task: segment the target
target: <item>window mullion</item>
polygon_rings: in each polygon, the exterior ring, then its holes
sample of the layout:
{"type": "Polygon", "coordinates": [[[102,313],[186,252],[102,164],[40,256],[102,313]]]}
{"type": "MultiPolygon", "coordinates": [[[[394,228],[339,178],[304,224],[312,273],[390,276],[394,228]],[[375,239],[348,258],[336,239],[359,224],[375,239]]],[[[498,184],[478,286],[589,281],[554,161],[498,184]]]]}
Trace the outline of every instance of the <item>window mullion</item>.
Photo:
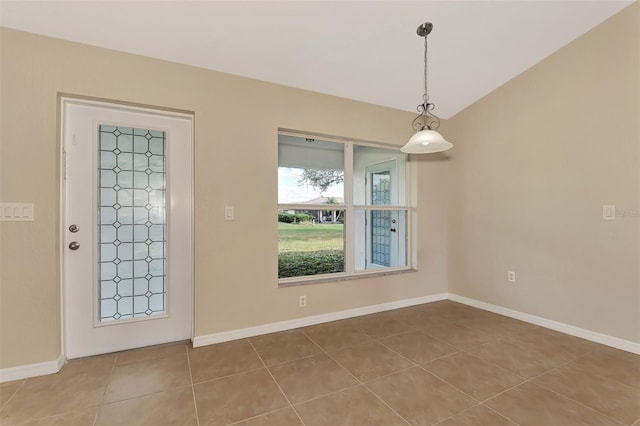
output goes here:
{"type": "Polygon", "coordinates": [[[348,275],[353,274],[355,269],[354,262],[355,238],[355,214],[353,206],[353,142],[345,142],[344,165],[344,200],[346,208],[345,215],[345,270],[348,275]]]}

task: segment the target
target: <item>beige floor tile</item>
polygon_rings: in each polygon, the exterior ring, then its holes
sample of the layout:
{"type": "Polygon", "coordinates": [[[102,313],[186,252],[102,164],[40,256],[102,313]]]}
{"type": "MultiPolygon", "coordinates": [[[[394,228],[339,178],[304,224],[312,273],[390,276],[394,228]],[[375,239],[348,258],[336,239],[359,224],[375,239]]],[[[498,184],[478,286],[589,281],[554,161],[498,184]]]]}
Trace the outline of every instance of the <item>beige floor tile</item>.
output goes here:
{"type": "Polygon", "coordinates": [[[574,366],[564,366],[535,379],[534,383],[593,408],[610,416],[626,424],[631,424],[640,419],[640,389],[629,386],[615,381],[591,374],[587,370],[578,368],[574,366]]]}
{"type": "Polygon", "coordinates": [[[301,332],[296,330],[282,332],[269,334],[252,338],[250,340],[258,353],[267,366],[292,361],[321,353],[321,350],[306,336],[301,332]]]}
{"type": "Polygon", "coordinates": [[[378,342],[372,342],[343,349],[332,354],[333,358],[357,378],[362,381],[368,381],[381,376],[410,367],[414,364],[378,342]]]}
{"type": "Polygon", "coordinates": [[[458,324],[447,324],[449,325],[422,328],[419,330],[431,336],[444,341],[458,348],[463,349],[483,344],[493,340],[493,337],[478,330],[469,328],[458,324]]]}
{"type": "Polygon", "coordinates": [[[411,307],[392,311],[390,314],[393,320],[400,322],[410,329],[418,329],[438,326],[449,323],[450,321],[437,312],[427,311],[420,307],[411,307]]]}
{"type": "Polygon", "coordinates": [[[94,372],[84,371],[76,371],[43,376],[27,380],[26,382],[3,408],[0,414],[3,423],[9,424],[42,418],[98,406],[101,402],[108,380],[110,370],[103,370],[99,369],[94,372]]]}
{"type": "Polygon", "coordinates": [[[267,370],[263,368],[198,384],[194,386],[198,414],[201,426],[211,426],[224,425],[268,413],[288,406],[288,402],[267,370]]]}
{"type": "Polygon", "coordinates": [[[386,337],[402,333],[411,329],[408,326],[400,322],[395,320],[388,316],[374,314],[361,317],[353,318],[352,324],[357,329],[372,337],[380,339],[386,337]]]}
{"type": "Polygon", "coordinates": [[[306,426],[406,426],[406,422],[396,414],[388,407],[362,386],[358,386],[303,403],[295,407],[306,426]]]}
{"type": "Polygon", "coordinates": [[[373,341],[371,337],[356,328],[350,324],[338,321],[304,328],[302,330],[305,334],[325,350],[332,351],[373,341]]]}
{"type": "Polygon", "coordinates": [[[472,318],[465,318],[456,323],[477,331],[492,339],[513,338],[530,333],[538,327],[518,320],[495,316],[496,317],[472,318]]]}
{"type": "Polygon", "coordinates": [[[463,352],[459,352],[450,356],[445,357],[423,365],[423,367],[437,376],[476,399],[482,401],[518,384],[523,382],[522,378],[506,370],[463,352]]]}
{"type": "Polygon", "coordinates": [[[103,405],[100,409],[96,422],[96,426],[121,426],[126,425],[144,426],[197,425],[192,388],[187,387],[181,389],[173,390],[103,405]]]}
{"type": "Polygon", "coordinates": [[[25,380],[17,380],[8,382],[0,383],[0,408],[5,405],[5,403],[9,401],[17,391],[25,382],[25,380]]]}
{"type": "Polygon", "coordinates": [[[114,366],[117,357],[113,354],[108,354],[106,355],[102,355],[83,358],[70,360],[63,366],[59,374],[69,375],[84,372],[109,372],[114,366]]]}
{"type": "Polygon", "coordinates": [[[340,390],[358,384],[356,379],[327,355],[323,354],[271,367],[271,372],[285,394],[293,404],[299,403],[322,395],[340,390]]]}
{"type": "Polygon", "coordinates": [[[235,341],[227,342],[189,350],[189,358],[193,382],[197,383],[246,371],[264,367],[255,351],[251,345],[247,340],[237,340],[235,341]]]}
{"type": "Polygon", "coordinates": [[[142,362],[115,367],[111,375],[104,398],[104,403],[108,403],[183,387],[191,385],[191,381],[186,354],[142,362]]]}
{"type": "Polygon", "coordinates": [[[573,364],[596,374],[640,389],[640,355],[638,355],[611,348],[604,348],[604,347],[585,355],[575,360],[573,364]]]}
{"type": "Polygon", "coordinates": [[[518,426],[508,419],[483,405],[478,405],[468,410],[454,416],[442,422],[437,424],[437,426],[518,426]]]}
{"type": "Polygon", "coordinates": [[[452,323],[472,319],[483,319],[497,317],[497,315],[486,311],[449,301],[443,301],[434,303],[419,305],[415,307],[418,309],[423,310],[423,312],[429,316],[440,318],[448,323],[452,323]]]}
{"type": "Polygon", "coordinates": [[[441,301],[288,331],[195,349],[187,342],[165,345],[69,361],[58,374],[0,384],[0,423],[4,426],[77,426],[113,424],[125,426],[181,424],[194,424],[196,412],[193,397],[195,391],[201,425],[268,426],[303,426],[299,414],[307,425],[352,426],[425,424],[481,426],[552,426],[628,424],[640,426],[640,356],[450,301],[441,301]],[[189,367],[197,384],[192,388],[189,367]],[[361,385],[354,375],[363,380],[372,379],[361,385]],[[293,410],[283,392],[296,406],[293,410]],[[526,377],[534,380],[519,384],[526,377]]]}
{"type": "Polygon", "coordinates": [[[98,407],[94,407],[66,413],[64,413],[59,415],[32,420],[25,423],[20,423],[20,426],[93,426],[98,409],[98,407]]]}
{"type": "Polygon", "coordinates": [[[424,363],[458,351],[458,349],[441,340],[437,339],[415,330],[410,331],[380,340],[383,344],[398,352],[416,363],[424,363]]]}
{"type": "Polygon", "coordinates": [[[576,402],[558,395],[550,391],[528,382],[495,397],[484,403],[488,406],[522,426],[597,426],[620,425],[616,421],[576,402]]]}
{"type": "Polygon", "coordinates": [[[580,338],[560,333],[547,329],[541,328],[535,332],[527,333],[514,338],[509,339],[508,342],[525,350],[533,351],[550,360],[556,360],[560,362],[570,361],[588,353],[602,348],[604,346],[580,338]]]}
{"type": "Polygon", "coordinates": [[[474,400],[426,371],[418,367],[390,375],[371,382],[367,386],[412,425],[431,425],[445,419],[477,404],[474,400]]]}
{"type": "Polygon", "coordinates": [[[273,412],[247,420],[236,423],[234,423],[234,426],[303,426],[302,422],[292,408],[284,408],[273,412]]]}
{"type": "Polygon", "coordinates": [[[115,365],[119,366],[139,362],[144,362],[176,355],[186,354],[187,343],[183,343],[164,345],[150,347],[118,353],[116,355],[117,359],[115,365]]]}
{"type": "Polygon", "coordinates": [[[554,356],[546,357],[534,350],[523,348],[515,345],[510,342],[501,340],[495,340],[483,345],[470,348],[465,351],[484,360],[499,366],[525,378],[531,378],[541,374],[564,363],[563,358],[554,356]]]}
{"type": "Polygon", "coordinates": [[[474,321],[494,318],[496,314],[494,314],[474,308],[466,307],[459,308],[459,307],[450,308],[444,309],[437,313],[438,317],[445,320],[450,323],[458,323],[468,321],[474,321]]]}

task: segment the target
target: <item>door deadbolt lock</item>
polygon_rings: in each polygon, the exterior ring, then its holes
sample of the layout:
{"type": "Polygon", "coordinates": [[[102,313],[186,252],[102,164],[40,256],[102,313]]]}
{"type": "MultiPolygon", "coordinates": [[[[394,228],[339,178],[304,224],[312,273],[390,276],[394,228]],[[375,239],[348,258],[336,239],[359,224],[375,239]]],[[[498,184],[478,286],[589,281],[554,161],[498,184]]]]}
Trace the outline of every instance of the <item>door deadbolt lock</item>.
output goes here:
{"type": "Polygon", "coordinates": [[[396,223],[396,219],[392,219],[391,223],[392,222],[394,225],[396,223]]]}
{"type": "Polygon", "coordinates": [[[68,243],[70,244],[68,246],[70,250],[78,250],[80,246],[79,243],[75,242],[68,243]]]}
{"type": "Polygon", "coordinates": [[[69,231],[73,233],[77,233],[79,230],[79,226],[75,224],[73,224],[68,227],[69,231]]]}

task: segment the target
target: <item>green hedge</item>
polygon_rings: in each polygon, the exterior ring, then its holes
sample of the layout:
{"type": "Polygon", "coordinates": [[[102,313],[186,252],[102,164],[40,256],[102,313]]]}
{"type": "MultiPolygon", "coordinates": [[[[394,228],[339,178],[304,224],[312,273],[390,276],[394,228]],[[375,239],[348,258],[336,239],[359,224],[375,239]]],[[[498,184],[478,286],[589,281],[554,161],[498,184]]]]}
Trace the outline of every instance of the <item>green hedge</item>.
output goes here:
{"type": "Polygon", "coordinates": [[[282,252],[278,256],[279,278],[283,278],[304,276],[342,272],[344,271],[344,254],[342,250],[323,250],[319,251],[282,252]]]}
{"type": "Polygon", "coordinates": [[[310,215],[306,214],[294,214],[279,212],[278,215],[278,221],[285,223],[296,223],[309,222],[314,218],[310,215]]]}

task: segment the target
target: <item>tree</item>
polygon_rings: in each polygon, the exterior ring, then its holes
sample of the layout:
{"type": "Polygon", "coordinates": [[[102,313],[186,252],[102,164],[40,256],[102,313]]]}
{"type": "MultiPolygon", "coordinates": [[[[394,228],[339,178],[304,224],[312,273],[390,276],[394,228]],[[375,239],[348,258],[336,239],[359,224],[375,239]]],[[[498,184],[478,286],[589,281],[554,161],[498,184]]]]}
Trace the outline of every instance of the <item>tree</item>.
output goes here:
{"type": "MultiPolygon", "coordinates": [[[[323,216],[324,214],[331,215],[332,217],[332,222],[337,223],[343,223],[343,211],[341,210],[325,210],[327,211],[323,211],[323,216]]],[[[330,205],[336,205],[341,204],[333,197],[327,197],[325,204],[330,205]]]]}
{"type": "Polygon", "coordinates": [[[344,181],[344,175],[343,171],[333,170],[326,170],[304,169],[301,177],[298,182],[301,184],[307,184],[318,190],[322,194],[332,185],[340,183],[344,181]]]}

